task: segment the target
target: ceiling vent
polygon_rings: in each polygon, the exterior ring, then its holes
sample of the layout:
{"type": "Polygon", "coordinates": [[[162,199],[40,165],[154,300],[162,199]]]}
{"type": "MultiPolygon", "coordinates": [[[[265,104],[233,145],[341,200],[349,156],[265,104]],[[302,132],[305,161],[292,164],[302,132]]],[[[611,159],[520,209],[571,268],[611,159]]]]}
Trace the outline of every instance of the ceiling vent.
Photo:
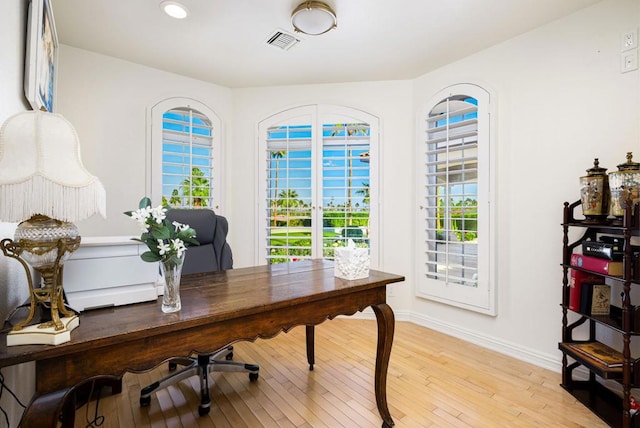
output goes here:
{"type": "Polygon", "coordinates": [[[293,35],[282,30],[277,30],[265,41],[268,45],[279,48],[283,50],[287,50],[300,41],[300,40],[293,35]]]}

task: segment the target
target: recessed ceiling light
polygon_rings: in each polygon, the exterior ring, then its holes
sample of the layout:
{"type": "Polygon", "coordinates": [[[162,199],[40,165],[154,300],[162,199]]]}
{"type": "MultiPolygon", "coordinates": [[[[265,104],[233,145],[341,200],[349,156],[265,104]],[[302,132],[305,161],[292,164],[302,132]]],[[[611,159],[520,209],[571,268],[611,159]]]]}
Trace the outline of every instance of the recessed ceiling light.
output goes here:
{"type": "Polygon", "coordinates": [[[161,9],[168,15],[173,18],[179,19],[183,19],[187,17],[189,13],[188,9],[180,3],[175,1],[163,1],[160,5],[161,9]]]}

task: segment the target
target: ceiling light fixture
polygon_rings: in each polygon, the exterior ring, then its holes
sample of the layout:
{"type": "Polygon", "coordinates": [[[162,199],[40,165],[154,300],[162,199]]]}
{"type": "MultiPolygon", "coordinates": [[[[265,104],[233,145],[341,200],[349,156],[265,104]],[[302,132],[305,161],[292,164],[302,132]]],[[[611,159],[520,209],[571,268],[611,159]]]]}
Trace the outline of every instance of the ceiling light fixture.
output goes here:
{"type": "Polygon", "coordinates": [[[189,14],[188,10],[185,6],[178,2],[174,1],[164,1],[160,3],[161,9],[168,15],[173,18],[178,19],[182,19],[186,18],[189,14]]]}
{"type": "Polygon", "coordinates": [[[325,3],[318,1],[306,1],[297,6],[292,13],[291,20],[293,26],[296,32],[300,32],[309,35],[318,35],[323,34],[337,27],[337,17],[334,11],[325,3]]]}

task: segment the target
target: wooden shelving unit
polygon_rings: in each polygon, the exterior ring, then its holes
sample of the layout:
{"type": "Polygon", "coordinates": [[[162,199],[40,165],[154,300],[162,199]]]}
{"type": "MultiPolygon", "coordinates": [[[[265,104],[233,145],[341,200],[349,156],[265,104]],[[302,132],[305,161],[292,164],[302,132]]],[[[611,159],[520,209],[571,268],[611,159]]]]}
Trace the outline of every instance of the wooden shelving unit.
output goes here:
{"type": "Polygon", "coordinates": [[[563,216],[563,245],[562,342],[558,345],[563,354],[562,361],[562,387],[611,426],[627,428],[634,427],[640,428],[640,411],[636,413],[630,410],[630,391],[632,387],[640,387],[640,358],[631,358],[630,345],[635,336],[640,336],[640,306],[632,305],[630,291],[633,286],[640,286],[640,274],[634,277],[633,254],[630,238],[640,236],[640,205],[636,204],[627,208],[623,219],[608,219],[598,222],[576,219],[574,212],[580,205],[580,200],[571,204],[565,202],[563,216]],[[610,315],[596,316],[575,312],[579,317],[576,321],[569,323],[569,310],[570,292],[570,269],[585,270],[570,265],[571,254],[586,240],[596,240],[601,235],[618,236],[624,240],[623,271],[622,277],[609,276],[594,272],[609,283],[613,281],[622,285],[622,306],[612,305],[610,315]],[[607,328],[622,335],[621,365],[610,367],[577,351],[567,344],[586,341],[574,339],[574,329],[586,324],[589,330],[588,342],[596,342],[596,326],[607,328]],[[620,383],[622,390],[622,397],[603,384],[602,380],[612,380],[620,383]],[[579,367],[584,367],[590,372],[587,380],[574,380],[574,371],[579,367]],[[578,240],[569,243],[569,231],[575,228],[581,228],[584,232],[578,240]]]}

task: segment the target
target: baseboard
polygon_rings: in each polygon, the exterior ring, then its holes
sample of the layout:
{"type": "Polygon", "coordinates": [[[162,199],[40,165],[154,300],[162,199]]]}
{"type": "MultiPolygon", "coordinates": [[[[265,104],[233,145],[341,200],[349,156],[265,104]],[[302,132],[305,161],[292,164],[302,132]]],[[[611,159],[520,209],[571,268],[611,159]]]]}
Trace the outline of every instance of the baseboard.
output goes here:
{"type": "MultiPolygon", "coordinates": [[[[556,372],[560,374],[562,367],[560,352],[556,355],[545,354],[523,346],[478,333],[478,332],[460,327],[460,326],[448,323],[420,314],[407,311],[394,311],[396,321],[407,321],[469,342],[477,345],[535,365],[556,372]]],[[[375,319],[375,315],[371,309],[367,308],[366,310],[353,315],[352,318],[367,319],[375,319]]]]}
{"type": "Polygon", "coordinates": [[[443,322],[421,314],[412,313],[410,321],[414,323],[469,342],[483,347],[538,366],[547,369],[560,373],[562,365],[561,366],[560,354],[556,355],[545,354],[526,347],[481,334],[476,331],[462,328],[459,326],[443,322]]]}

